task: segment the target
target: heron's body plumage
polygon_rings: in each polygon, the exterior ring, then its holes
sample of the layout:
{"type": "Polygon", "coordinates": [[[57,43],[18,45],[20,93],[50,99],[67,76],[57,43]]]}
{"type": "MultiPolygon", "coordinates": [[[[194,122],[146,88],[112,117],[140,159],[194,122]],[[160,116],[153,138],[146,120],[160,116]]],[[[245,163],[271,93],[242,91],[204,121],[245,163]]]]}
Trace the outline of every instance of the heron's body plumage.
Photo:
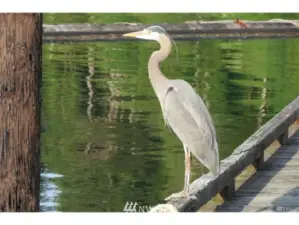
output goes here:
{"type": "Polygon", "coordinates": [[[202,164],[212,171],[215,176],[219,171],[219,166],[218,162],[219,158],[218,153],[218,147],[215,128],[211,117],[204,103],[199,95],[194,90],[189,83],[183,80],[169,80],[170,91],[167,92],[165,96],[162,111],[167,124],[171,128],[181,141],[202,164]]]}

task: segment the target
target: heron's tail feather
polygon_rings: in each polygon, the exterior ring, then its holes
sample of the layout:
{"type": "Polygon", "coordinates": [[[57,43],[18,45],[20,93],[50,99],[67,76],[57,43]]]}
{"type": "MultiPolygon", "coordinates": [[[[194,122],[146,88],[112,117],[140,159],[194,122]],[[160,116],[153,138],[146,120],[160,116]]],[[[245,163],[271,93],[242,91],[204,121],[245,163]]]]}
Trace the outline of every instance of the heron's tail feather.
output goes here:
{"type": "Polygon", "coordinates": [[[220,165],[219,160],[217,163],[214,163],[216,164],[212,167],[210,169],[213,175],[216,176],[220,173],[220,165]]]}

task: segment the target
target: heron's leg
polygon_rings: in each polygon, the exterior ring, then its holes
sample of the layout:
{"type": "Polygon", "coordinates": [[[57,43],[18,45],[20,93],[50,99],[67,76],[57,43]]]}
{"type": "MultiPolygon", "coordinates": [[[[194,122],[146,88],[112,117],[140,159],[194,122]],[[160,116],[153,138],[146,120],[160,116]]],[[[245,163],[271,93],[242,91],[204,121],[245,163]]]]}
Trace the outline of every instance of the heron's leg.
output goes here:
{"type": "Polygon", "coordinates": [[[168,197],[164,200],[168,201],[172,199],[183,198],[190,198],[195,200],[198,198],[194,195],[189,195],[189,186],[190,178],[191,160],[191,155],[189,150],[184,144],[185,160],[185,174],[184,183],[184,187],[183,191],[176,193],[170,194],[172,195],[168,197]]]}
{"type": "Polygon", "coordinates": [[[184,145],[185,161],[185,170],[184,187],[184,193],[186,197],[188,197],[189,189],[190,177],[191,163],[190,152],[188,148],[184,145]]]}

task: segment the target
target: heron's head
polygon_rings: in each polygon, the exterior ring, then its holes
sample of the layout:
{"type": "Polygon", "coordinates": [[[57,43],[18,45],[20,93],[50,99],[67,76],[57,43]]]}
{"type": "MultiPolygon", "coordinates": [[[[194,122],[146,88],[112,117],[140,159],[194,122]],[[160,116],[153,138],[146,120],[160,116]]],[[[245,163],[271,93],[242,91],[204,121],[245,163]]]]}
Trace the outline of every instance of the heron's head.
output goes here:
{"type": "Polygon", "coordinates": [[[123,34],[123,36],[128,37],[134,37],[140,39],[150,40],[154,40],[159,41],[160,38],[164,36],[168,37],[167,33],[166,32],[162,27],[158,26],[153,26],[146,28],[140,31],[133,32],[129,33],[123,34]]]}

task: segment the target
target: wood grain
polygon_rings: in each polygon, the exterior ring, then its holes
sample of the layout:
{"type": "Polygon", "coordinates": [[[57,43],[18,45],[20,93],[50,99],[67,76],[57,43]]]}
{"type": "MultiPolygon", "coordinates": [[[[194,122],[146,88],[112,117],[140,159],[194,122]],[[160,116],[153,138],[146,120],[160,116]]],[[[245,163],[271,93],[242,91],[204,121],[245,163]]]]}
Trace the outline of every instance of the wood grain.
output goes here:
{"type": "Polygon", "coordinates": [[[42,14],[0,13],[0,28],[1,32],[0,41],[0,144],[0,211],[23,211],[39,211],[40,171],[40,108],[40,91],[42,63],[42,14]]]}
{"type": "Polygon", "coordinates": [[[157,25],[163,28],[176,40],[206,38],[210,39],[227,38],[267,38],[274,37],[278,38],[293,37],[299,37],[299,31],[298,27],[299,23],[299,20],[280,20],[258,21],[248,21],[242,20],[243,26],[233,20],[225,20],[221,21],[186,21],[185,23],[177,24],[169,24],[165,23],[159,24],[152,24],[131,23],[123,22],[111,24],[60,24],[56,25],[48,24],[43,24],[44,37],[44,41],[91,41],[136,40],[122,37],[122,34],[135,31],[140,30],[153,25],[157,25]]]}

